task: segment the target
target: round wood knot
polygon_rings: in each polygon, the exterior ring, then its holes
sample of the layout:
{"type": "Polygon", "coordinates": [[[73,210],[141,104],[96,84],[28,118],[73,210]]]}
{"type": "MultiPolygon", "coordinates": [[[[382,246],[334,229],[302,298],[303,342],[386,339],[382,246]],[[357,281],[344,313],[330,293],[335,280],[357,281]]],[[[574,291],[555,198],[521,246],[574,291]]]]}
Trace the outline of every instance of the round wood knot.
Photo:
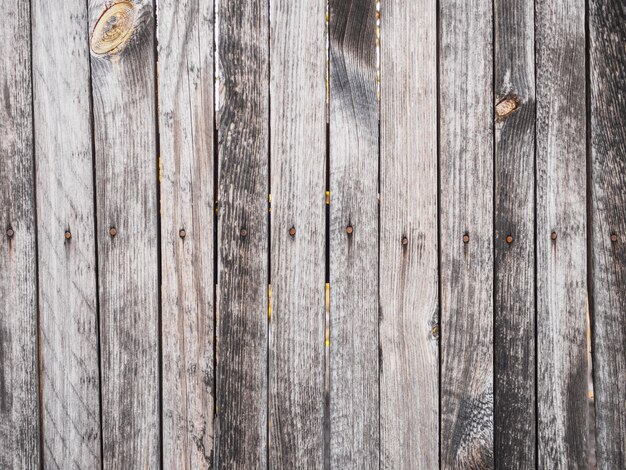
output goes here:
{"type": "Polygon", "coordinates": [[[465,244],[469,243],[470,238],[468,233],[465,233],[463,236],[463,241],[465,244]]]}
{"type": "Polygon", "coordinates": [[[110,54],[121,47],[130,38],[135,27],[137,16],[137,9],[133,3],[129,1],[121,1],[110,6],[103,12],[97,21],[92,34],[91,41],[91,49],[94,54],[102,56],[110,54]]]}
{"type": "Polygon", "coordinates": [[[555,241],[556,240],[558,236],[556,232],[557,231],[552,231],[551,234],[551,240],[555,241]]]}
{"type": "Polygon", "coordinates": [[[513,239],[512,235],[507,235],[506,238],[506,242],[507,244],[511,244],[513,243],[513,239]]]}
{"type": "Polygon", "coordinates": [[[616,233],[612,233],[610,236],[610,240],[613,242],[617,242],[618,238],[617,234],[616,233]]]}
{"type": "Polygon", "coordinates": [[[296,233],[296,231],[295,227],[292,226],[289,230],[288,232],[291,237],[294,237],[296,233]]]}
{"type": "Polygon", "coordinates": [[[182,240],[183,239],[185,238],[187,234],[186,235],[186,230],[184,229],[180,229],[179,232],[179,236],[182,240]]]}
{"type": "Polygon", "coordinates": [[[518,109],[519,103],[519,98],[515,95],[511,94],[506,97],[497,103],[495,109],[496,114],[496,118],[498,121],[503,120],[509,116],[518,109]]]}
{"type": "Polygon", "coordinates": [[[345,230],[348,235],[352,235],[354,230],[352,226],[350,225],[348,225],[345,230]]]}
{"type": "Polygon", "coordinates": [[[64,238],[67,240],[71,239],[72,237],[72,235],[70,231],[68,230],[66,230],[64,234],[64,238]]]}
{"type": "Polygon", "coordinates": [[[110,237],[114,238],[117,234],[117,230],[116,227],[110,227],[109,232],[110,237]]]}
{"type": "Polygon", "coordinates": [[[12,239],[14,237],[15,233],[13,229],[12,228],[8,228],[6,231],[6,234],[9,239],[12,239]]]}

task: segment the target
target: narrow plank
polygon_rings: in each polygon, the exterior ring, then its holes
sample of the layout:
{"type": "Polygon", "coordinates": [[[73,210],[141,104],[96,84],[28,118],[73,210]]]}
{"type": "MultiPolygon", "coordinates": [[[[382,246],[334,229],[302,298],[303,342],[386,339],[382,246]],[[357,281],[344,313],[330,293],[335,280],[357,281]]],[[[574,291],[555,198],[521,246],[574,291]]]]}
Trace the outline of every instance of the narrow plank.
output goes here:
{"type": "Polygon", "coordinates": [[[437,175],[437,1],[422,0],[415,2],[391,2],[382,4],[380,56],[381,79],[380,126],[380,368],[380,468],[401,468],[430,469],[439,467],[439,381],[438,308],[437,175]]]}
{"type": "Polygon", "coordinates": [[[339,1],[331,0],[329,4],[330,63],[330,236],[328,241],[330,247],[330,464],[332,468],[354,469],[379,468],[379,461],[378,286],[378,115],[376,45],[376,0],[339,1]]]}
{"type": "Polygon", "coordinates": [[[583,468],[586,464],[586,436],[588,432],[586,332],[586,137],[585,80],[585,1],[536,0],[536,74],[537,120],[536,124],[537,168],[537,255],[537,342],[538,464],[540,468],[583,468]]]}
{"type": "Polygon", "coordinates": [[[623,111],[626,106],[624,87],[626,83],[626,58],[624,54],[626,10],[623,2],[616,0],[590,0],[589,5],[591,128],[592,200],[591,220],[593,253],[592,257],[593,327],[593,362],[597,436],[597,460],[599,469],[626,468],[626,357],[626,220],[626,118],[623,111]]]}
{"type": "Polygon", "coordinates": [[[40,0],[32,2],[34,114],[37,176],[37,195],[42,374],[42,410],[44,463],[52,468],[100,468],[101,462],[98,333],[97,273],[91,117],[90,61],[89,54],[87,4],[81,0],[70,0],[57,5],[40,0]]]}
{"type": "Polygon", "coordinates": [[[162,286],[162,355],[163,467],[182,469],[213,468],[214,366],[214,242],[213,69],[213,1],[185,0],[178,2],[158,2],[158,86],[159,108],[162,286]]]}
{"type": "Polygon", "coordinates": [[[271,112],[271,186],[272,202],[271,247],[272,314],[270,328],[270,383],[269,464],[271,468],[321,468],[323,463],[324,354],[325,300],[325,159],[326,99],[325,94],[326,50],[325,1],[305,0],[296,4],[288,0],[271,1],[270,80],[271,112]]]}
{"type": "Polygon", "coordinates": [[[488,2],[452,0],[443,0],[440,4],[440,153],[441,327],[441,468],[493,468],[493,177],[493,92],[492,5],[488,2]]]}
{"type": "Polygon", "coordinates": [[[267,469],[267,379],[268,291],[269,274],[268,261],[269,230],[268,222],[269,145],[269,9],[266,0],[220,2],[218,6],[219,28],[218,32],[219,86],[218,125],[219,138],[218,293],[219,302],[217,394],[216,468],[267,469]]]}
{"type": "Polygon", "coordinates": [[[3,19],[0,29],[0,243],[0,468],[36,469],[40,467],[37,298],[36,231],[33,155],[33,130],[32,113],[30,14],[29,3],[0,0],[0,9],[3,19]]]}
{"type": "Polygon", "coordinates": [[[156,116],[155,96],[154,27],[152,3],[147,1],[109,3],[102,0],[90,0],[89,7],[91,42],[96,182],[101,348],[103,468],[156,468],[160,465],[159,412],[159,302],[158,268],[156,116]]]}
{"type": "Polygon", "coordinates": [[[501,468],[531,468],[535,466],[536,449],[535,376],[536,372],[535,341],[535,229],[534,223],[535,139],[534,0],[498,1],[494,3],[494,35],[495,167],[494,207],[495,213],[495,245],[494,366],[494,380],[495,466],[501,468]]]}

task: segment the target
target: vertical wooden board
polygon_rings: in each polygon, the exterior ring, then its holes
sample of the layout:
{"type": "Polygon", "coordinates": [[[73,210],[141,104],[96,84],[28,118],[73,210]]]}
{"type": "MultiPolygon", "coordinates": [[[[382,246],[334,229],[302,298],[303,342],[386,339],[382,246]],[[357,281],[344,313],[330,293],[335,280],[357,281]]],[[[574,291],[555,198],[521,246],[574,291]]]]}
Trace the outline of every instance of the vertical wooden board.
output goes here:
{"type": "Polygon", "coordinates": [[[272,314],[270,326],[270,344],[269,465],[273,468],[321,468],[323,460],[323,424],[325,296],[325,142],[326,117],[325,76],[326,66],[325,1],[307,0],[297,3],[286,0],[273,0],[271,4],[270,77],[271,117],[271,184],[272,204],[271,249],[272,314]]]}
{"type": "Polygon", "coordinates": [[[586,158],[585,59],[585,5],[583,0],[567,1],[537,0],[536,5],[536,69],[537,121],[536,125],[537,165],[537,267],[538,457],[539,468],[581,468],[586,465],[587,405],[586,310],[586,158]]]}
{"type": "Polygon", "coordinates": [[[535,346],[535,232],[534,224],[535,136],[534,0],[499,0],[494,3],[494,37],[495,165],[494,172],[495,234],[494,377],[495,467],[510,468],[531,468],[535,467],[536,445],[535,380],[536,369],[535,346]]]}
{"type": "Polygon", "coordinates": [[[221,468],[262,469],[267,468],[267,399],[268,259],[269,232],[268,223],[269,146],[269,8],[266,0],[234,1],[219,0],[218,7],[219,28],[218,32],[219,86],[218,128],[219,136],[218,292],[219,304],[217,394],[216,467],[221,468]]]}
{"type": "Polygon", "coordinates": [[[213,468],[214,366],[214,251],[214,179],[213,60],[213,1],[186,0],[174,3],[163,1],[158,2],[158,84],[159,110],[162,285],[162,364],[163,462],[164,468],[192,469],[213,468]]]}
{"type": "Polygon", "coordinates": [[[440,167],[441,313],[441,468],[493,468],[493,231],[493,173],[492,4],[485,2],[473,1],[442,0],[440,14],[440,167]]]}
{"type": "Polygon", "coordinates": [[[592,228],[593,266],[592,270],[594,359],[593,364],[596,413],[598,469],[626,468],[626,357],[626,117],[623,110],[626,106],[626,57],[623,50],[626,40],[626,10],[623,2],[616,0],[590,0],[589,5],[590,65],[592,196],[592,211],[590,224],[592,228]]]}
{"type": "Polygon", "coordinates": [[[160,465],[159,370],[159,312],[157,202],[157,178],[154,31],[152,3],[147,1],[109,3],[101,0],[90,0],[89,7],[92,34],[91,41],[97,209],[102,383],[101,387],[102,403],[103,465],[108,468],[156,468],[160,465]]]}
{"type": "Polygon", "coordinates": [[[3,19],[0,29],[0,413],[0,468],[36,469],[40,466],[39,421],[37,293],[35,194],[34,187],[31,67],[30,11],[28,2],[14,2],[0,0],[0,9],[3,19]]]}
{"type": "Polygon", "coordinates": [[[35,0],[32,4],[34,113],[37,178],[40,319],[41,325],[43,453],[45,465],[54,468],[99,468],[101,464],[98,329],[97,275],[94,206],[90,71],[87,6],[83,0],[71,0],[55,5],[45,1],[35,0]]]}
{"type": "Polygon", "coordinates": [[[330,214],[330,342],[330,464],[332,468],[378,469],[379,465],[378,283],[378,115],[376,47],[376,0],[357,0],[350,2],[331,0],[330,5],[330,191],[331,195],[330,214]]]}
{"type": "Polygon", "coordinates": [[[439,394],[437,202],[437,1],[422,0],[415,2],[384,2],[381,9],[380,69],[381,74],[380,119],[380,324],[380,468],[413,468],[430,469],[439,467],[439,394]]]}

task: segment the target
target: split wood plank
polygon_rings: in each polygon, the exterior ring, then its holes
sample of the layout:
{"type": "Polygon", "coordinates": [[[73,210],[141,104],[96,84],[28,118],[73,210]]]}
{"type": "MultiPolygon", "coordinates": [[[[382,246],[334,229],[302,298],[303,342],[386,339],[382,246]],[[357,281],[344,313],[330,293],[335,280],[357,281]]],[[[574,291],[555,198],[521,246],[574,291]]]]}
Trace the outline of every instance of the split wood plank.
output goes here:
{"type": "Polygon", "coordinates": [[[357,0],[350,2],[331,0],[329,6],[330,62],[330,148],[330,232],[328,241],[330,248],[330,467],[340,469],[356,469],[379,468],[378,278],[378,120],[376,36],[376,0],[357,0]]]}
{"type": "Polygon", "coordinates": [[[441,335],[441,468],[493,468],[493,191],[493,91],[492,4],[476,1],[443,0],[440,5],[440,145],[441,335]]]}
{"type": "Polygon", "coordinates": [[[495,465],[499,468],[531,468],[535,467],[536,447],[535,378],[536,374],[535,337],[535,194],[535,109],[534,0],[498,1],[494,3],[495,42],[494,46],[495,162],[494,174],[495,236],[494,376],[495,398],[494,404],[495,434],[495,465]]]}
{"type": "Polygon", "coordinates": [[[415,2],[391,2],[382,5],[380,56],[381,75],[380,120],[380,344],[380,468],[401,468],[430,469],[439,467],[439,394],[438,309],[437,172],[437,1],[422,0],[415,2]]]}
{"type": "Polygon", "coordinates": [[[70,0],[57,5],[45,1],[34,0],[32,4],[34,113],[37,179],[40,322],[42,373],[42,426],[44,461],[49,468],[101,468],[99,355],[96,240],[92,138],[88,5],[83,0],[70,0]],[[58,44],[51,47],[51,40],[58,44]]]}
{"type": "Polygon", "coordinates": [[[162,281],[162,365],[163,467],[182,469],[213,468],[214,374],[214,138],[213,87],[213,1],[185,0],[177,2],[158,2],[158,83],[159,111],[162,281]]]}
{"type": "Polygon", "coordinates": [[[103,0],[89,0],[89,10],[91,38],[96,185],[101,347],[101,374],[103,453],[103,468],[156,468],[160,465],[159,368],[159,307],[157,165],[154,23],[152,1],[128,1],[111,4],[103,0]]]}
{"type": "Polygon", "coordinates": [[[266,0],[218,2],[219,29],[217,33],[219,68],[218,129],[219,134],[218,293],[218,322],[216,468],[266,469],[267,465],[267,402],[268,290],[269,275],[268,262],[269,231],[268,222],[269,142],[269,11],[266,0]]]}
{"type": "Polygon", "coordinates": [[[586,464],[586,438],[588,431],[586,315],[587,273],[586,238],[586,144],[585,49],[585,2],[581,0],[568,1],[538,0],[536,4],[536,67],[537,223],[537,348],[538,464],[540,468],[583,468],[586,464]]]}
{"type": "Polygon", "coordinates": [[[591,117],[591,139],[592,211],[591,216],[593,259],[592,275],[593,337],[593,363],[597,437],[597,463],[599,469],[626,468],[626,354],[626,117],[623,112],[626,105],[626,56],[624,52],[626,41],[626,8],[621,0],[590,0],[589,5],[589,37],[591,117]]]}
{"type": "Polygon", "coordinates": [[[0,0],[0,9],[3,19],[0,29],[0,120],[0,468],[37,469],[40,465],[39,393],[38,364],[37,258],[33,149],[33,122],[32,115],[30,10],[29,3],[0,0]]]}
{"type": "Polygon", "coordinates": [[[325,85],[326,61],[326,1],[306,0],[296,3],[286,0],[271,1],[270,64],[271,128],[271,190],[272,198],[271,253],[272,312],[270,327],[269,414],[269,464],[271,468],[322,468],[323,460],[325,286],[325,171],[326,92],[325,85]]]}

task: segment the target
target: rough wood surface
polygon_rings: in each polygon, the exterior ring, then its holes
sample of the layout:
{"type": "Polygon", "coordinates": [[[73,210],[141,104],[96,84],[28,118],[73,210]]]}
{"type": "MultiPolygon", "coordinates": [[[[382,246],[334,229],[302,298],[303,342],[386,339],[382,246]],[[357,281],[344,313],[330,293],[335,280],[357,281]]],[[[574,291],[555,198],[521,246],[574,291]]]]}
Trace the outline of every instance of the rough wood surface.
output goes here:
{"type": "Polygon", "coordinates": [[[214,366],[214,244],[213,65],[213,1],[186,0],[177,2],[158,2],[158,75],[160,162],[162,287],[162,358],[163,467],[181,469],[213,468],[214,366]]]}
{"type": "Polygon", "coordinates": [[[493,468],[493,232],[493,170],[492,5],[488,2],[452,0],[443,0],[440,4],[440,200],[441,332],[441,468],[493,468]]]}
{"type": "Polygon", "coordinates": [[[378,115],[376,49],[376,0],[333,1],[329,3],[330,13],[330,143],[330,254],[330,464],[332,468],[362,469],[379,467],[378,279],[378,115]]]}
{"type": "Polygon", "coordinates": [[[495,245],[494,366],[494,386],[496,391],[494,405],[495,440],[494,445],[496,468],[531,468],[535,467],[536,447],[535,379],[535,235],[534,217],[535,137],[534,0],[499,1],[494,2],[494,47],[495,165],[494,208],[495,212],[494,241],[495,245]]]}
{"type": "Polygon", "coordinates": [[[597,438],[597,460],[599,469],[626,468],[626,360],[626,117],[623,112],[626,107],[626,57],[624,49],[626,42],[626,6],[621,0],[590,0],[589,5],[590,60],[591,138],[592,213],[591,218],[593,259],[592,277],[593,335],[593,364],[597,438]]]}
{"type": "Polygon", "coordinates": [[[33,124],[32,120],[30,11],[28,2],[15,2],[0,0],[0,9],[3,19],[0,29],[0,468],[36,469],[40,466],[39,417],[37,275],[35,200],[33,158],[33,124]]]}
{"type": "Polygon", "coordinates": [[[430,469],[439,467],[439,393],[437,233],[437,3],[431,0],[413,2],[393,2],[382,5],[380,57],[381,74],[380,119],[380,294],[380,467],[389,469],[400,468],[430,469]]]}
{"type": "Polygon", "coordinates": [[[326,92],[325,88],[326,52],[325,1],[306,0],[296,3],[289,0],[271,1],[270,80],[271,112],[271,190],[272,198],[271,253],[272,313],[270,327],[269,402],[269,464],[271,468],[321,468],[323,460],[323,424],[325,296],[325,164],[326,92]]]}
{"type": "Polygon", "coordinates": [[[37,195],[42,376],[42,414],[44,463],[48,468],[100,468],[101,462],[98,332],[97,267],[94,210],[94,192],[91,117],[91,100],[88,16],[86,2],[73,0],[56,5],[44,1],[32,1],[33,41],[33,67],[35,146],[37,177],[37,195]],[[50,47],[50,39],[59,42],[58,47],[50,47]]]}
{"type": "Polygon", "coordinates": [[[268,253],[269,238],[268,223],[269,147],[269,11],[267,2],[256,0],[248,2],[219,2],[218,58],[219,82],[218,125],[219,132],[218,299],[218,343],[216,460],[218,468],[264,469],[267,465],[267,407],[268,253]]]}
{"type": "Polygon", "coordinates": [[[537,111],[536,134],[537,144],[537,345],[538,461],[539,467],[556,469],[583,468],[586,464],[586,437],[588,432],[586,332],[586,185],[585,64],[585,1],[537,0],[536,5],[536,79],[537,111]]]}
{"type": "Polygon", "coordinates": [[[154,24],[152,3],[147,1],[110,4],[102,0],[90,0],[89,6],[94,113],[94,138],[95,146],[101,349],[103,466],[107,468],[156,468],[160,465],[159,370],[159,325],[157,165],[154,24]]]}

